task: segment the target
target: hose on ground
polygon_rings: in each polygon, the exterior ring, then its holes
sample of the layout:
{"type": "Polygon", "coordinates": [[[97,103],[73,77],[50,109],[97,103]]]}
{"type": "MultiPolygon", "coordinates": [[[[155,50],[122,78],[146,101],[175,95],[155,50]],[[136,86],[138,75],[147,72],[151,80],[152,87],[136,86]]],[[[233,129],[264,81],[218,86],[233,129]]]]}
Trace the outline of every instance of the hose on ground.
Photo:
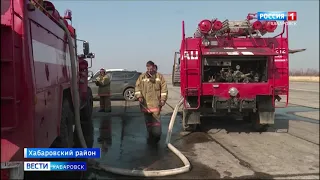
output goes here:
{"type": "MultiPolygon", "coordinates": [[[[128,176],[153,177],[159,177],[175,175],[183,173],[190,171],[191,166],[189,160],[176,148],[170,143],[172,132],[173,127],[179,108],[183,103],[183,99],[181,99],[174,109],[173,113],[171,117],[168,129],[166,140],[166,144],[169,149],[176,155],[180,158],[184,165],[183,167],[165,170],[155,170],[151,171],[143,170],[135,170],[116,168],[101,164],[96,161],[90,158],[87,162],[93,164],[92,168],[99,169],[97,170],[102,170],[116,174],[128,176]]],[[[67,35],[70,55],[71,61],[71,71],[72,75],[71,80],[72,80],[71,84],[71,88],[73,97],[73,104],[75,116],[75,124],[81,146],[84,148],[87,148],[86,142],[82,131],[80,117],[80,100],[77,81],[77,71],[75,63],[76,63],[76,54],[75,52],[72,38],[69,32],[62,19],[60,19],[60,23],[64,29],[67,35]]]]}
{"type": "Polygon", "coordinates": [[[150,171],[146,170],[133,170],[116,168],[101,164],[97,162],[96,161],[93,167],[94,168],[100,170],[102,170],[116,174],[118,174],[128,176],[134,176],[139,177],[137,176],[144,177],[159,177],[175,175],[183,173],[190,171],[191,166],[189,160],[176,148],[170,143],[173,128],[179,108],[182,104],[183,103],[183,99],[181,99],[174,109],[169,125],[166,140],[166,144],[169,149],[177,156],[178,156],[183,163],[184,165],[183,167],[165,170],[154,170],[150,171]]]}

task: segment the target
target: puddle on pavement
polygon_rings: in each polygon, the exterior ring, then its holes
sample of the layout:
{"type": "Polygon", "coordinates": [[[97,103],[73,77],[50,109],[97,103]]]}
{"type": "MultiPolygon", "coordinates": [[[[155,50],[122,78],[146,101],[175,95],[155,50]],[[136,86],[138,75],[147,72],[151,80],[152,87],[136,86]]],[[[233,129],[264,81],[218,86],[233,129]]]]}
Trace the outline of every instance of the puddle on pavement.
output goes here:
{"type": "Polygon", "coordinates": [[[276,118],[278,115],[279,119],[277,118],[275,119],[279,120],[288,119],[296,121],[305,121],[307,122],[319,124],[319,120],[316,120],[309,118],[298,116],[292,113],[300,112],[304,112],[319,111],[319,109],[306,107],[302,106],[292,106],[294,107],[280,108],[276,109],[276,118]]]}
{"type": "MultiPolygon", "coordinates": [[[[130,169],[139,167],[143,168],[147,167],[155,161],[164,156],[168,153],[165,146],[165,136],[167,133],[167,127],[169,123],[170,117],[166,116],[162,116],[162,136],[158,146],[148,145],[146,141],[147,135],[147,131],[145,125],[143,116],[131,117],[127,116],[124,114],[120,117],[113,117],[107,116],[96,118],[94,120],[94,136],[95,138],[94,147],[98,147],[102,149],[102,154],[101,159],[98,160],[100,163],[115,167],[126,168],[130,169]]],[[[173,134],[177,134],[180,130],[179,119],[177,119],[173,132],[173,134]]]]}
{"type": "MultiPolygon", "coordinates": [[[[94,124],[94,147],[98,147],[102,149],[102,157],[98,161],[102,164],[106,164],[109,166],[128,169],[143,169],[148,167],[148,170],[175,168],[183,166],[178,158],[165,147],[165,140],[167,132],[167,128],[171,117],[170,115],[162,115],[162,136],[158,146],[151,146],[146,143],[147,132],[142,114],[132,109],[125,111],[121,110],[116,113],[95,115],[93,120],[94,124]],[[100,142],[98,142],[98,137],[101,137],[100,142]]],[[[296,106],[291,106],[287,108],[280,108],[276,110],[276,125],[280,130],[282,126],[286,126],[289,120],[304,121],[319,124],[319,121],[307,118],[300,117],[289,113],[294,112],[318,111],[318,109],[296,106]]],[[[193,145],[196,143],[201,143],[211,141],[204,133],[196,132],[174,141],[174,145],[184,154],[188,157],[196,155],[192,151],[193,145]]],[[[214,170],[196,162],[191,162],[194,168],[191,172],[185,174],[169,177],[167,178],[203,178],[205,177],[216,178],[220,177],[219,173],[214,170]]],[[[95,179],[117,179],[123,176],[115,175],[109,173],[93,170],[89,170],[87,175],[92,174],[95,179]]],[[[231,125],[235,130],[242,126],[242,121],[227,122],[232,120],[224,117],[222,121],[210,121],[214,124],[215,128],[218,128],[220,123],[231,125]]],[[[178,133],[181,131],[181,116],[177,116],[173,131],[172,139],[182,136],[178,133]]]]}

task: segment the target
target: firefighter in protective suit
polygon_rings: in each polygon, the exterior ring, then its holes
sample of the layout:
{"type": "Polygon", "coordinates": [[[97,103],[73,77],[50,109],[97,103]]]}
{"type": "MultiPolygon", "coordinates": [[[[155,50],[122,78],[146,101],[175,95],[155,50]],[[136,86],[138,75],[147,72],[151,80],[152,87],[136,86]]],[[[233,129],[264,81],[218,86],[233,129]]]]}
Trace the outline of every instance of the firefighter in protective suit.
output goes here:
{"type": "Polygon", "coordinates": [[[96,84],[99,88],[98,89],[98,94],[100,97],[100,111],[98,112],[111,112],[111,108],[110,93],[110,79],[108,75],[106,75],[106,72],[104,68],[100,69],[100,75],[98,76],[96,80],[96,84]]]}
{"type": "Polygon", "coordinates": [[[162,106],[164,106],[166,102],[168,97],[167,91],[167,85],[164,78],[162,74],[156,72],[154,65],[155,65],[152,61],[148,61],[146,65],[147,67],[147,72],[140,75],[136,82],[135,91],[135,97],[139,100],[140,104],[140,110],[144,113],[145,121],[148,133],[148,143],[156,143],[160,140],[161,134],[161,130],[160,113],[162,106]]]}

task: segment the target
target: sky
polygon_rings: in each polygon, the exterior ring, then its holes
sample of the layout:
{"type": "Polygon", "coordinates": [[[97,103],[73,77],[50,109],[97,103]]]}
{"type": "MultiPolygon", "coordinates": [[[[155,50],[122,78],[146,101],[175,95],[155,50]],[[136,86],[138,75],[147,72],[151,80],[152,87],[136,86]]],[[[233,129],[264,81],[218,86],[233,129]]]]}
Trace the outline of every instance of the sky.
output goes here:
{"type": "Polygon", "coordinates": [[[201,20],[217,18],[222,21],[226,19],[233,20],[240,20],[245,19],[248,13],[255,13],[261,11],[297,11],[297,25],[289,27],[289,48],[293,49],[298,48],[307,48],[306,51],[290,55],[290,69],[295,69],[308,68],[319,69],[319,0],[287,1],[259,1],[255,0],[247,1],[231,1],[227,0],[223,1],[150,1],[114,1],[102,0],[98,1],[72,0],[52,0],[52,1],[62,16],[66,9],[71,9],[73,17],[73,25],[76,29],[78,38],[89,41],[90,45],[90,50],[97,56],[93,61],[91,70],[96,71],[102,67],[107,69],[120,68],[145,72],[145,65],[148,60],[154,61],[158,66],[160,72],[165,73],[171,73],[173,64],[174,52],[179,51],[182,35],[182,28],[181,21],[185,20],[186,36],[192,36],[201,20]]]}

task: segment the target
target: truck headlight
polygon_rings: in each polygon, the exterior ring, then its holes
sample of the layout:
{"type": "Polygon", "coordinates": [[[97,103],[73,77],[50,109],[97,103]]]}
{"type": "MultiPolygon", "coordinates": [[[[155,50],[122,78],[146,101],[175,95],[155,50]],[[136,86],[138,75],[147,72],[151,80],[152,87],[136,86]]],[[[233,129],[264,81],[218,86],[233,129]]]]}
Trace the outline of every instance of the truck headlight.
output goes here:
{"type": "Polygon", "coordinates": [[[210,46],[210,41],[207,39],[203,39],[202,42],[203,45],[207,47],[208,46],[210,46]]]}
{"type": "Polygon", "coordinates": [[[230,88],[228,92],[229,92],[230,96],[234,96],[233,97],[237,96],[237,95],[239,91],[234,87],[233,87],[231,88],[230,88]]]}
{"type": "Polygon", "coordinates": [[[187,103],[186,101],[185,105],[188,109],[189,108],[191,107],[188,101],[187,103]]]}
{"type": "Polygon", "coordinates": [[[218,41],[211,41],[210,44],[212,46],[217,46],[218,45],[218,41]]]}

